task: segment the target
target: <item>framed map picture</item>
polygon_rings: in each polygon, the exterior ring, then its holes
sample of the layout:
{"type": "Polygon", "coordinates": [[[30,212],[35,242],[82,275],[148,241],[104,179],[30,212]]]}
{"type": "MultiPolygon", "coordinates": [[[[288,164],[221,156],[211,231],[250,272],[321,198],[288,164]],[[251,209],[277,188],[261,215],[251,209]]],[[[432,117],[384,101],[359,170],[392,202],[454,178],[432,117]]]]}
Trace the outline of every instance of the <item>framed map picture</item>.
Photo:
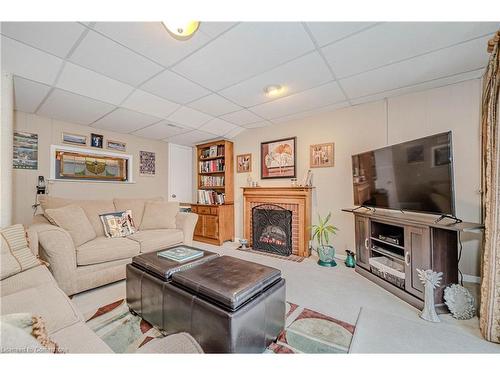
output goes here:
{"type": "Polygon", "coordinates": [[[38,170],[38,135],[33,133],[21,132],[14,132],[13,141],[13,169],[21,169],[38,170]]]}
{"type": "Polygon", "coordinates": [[[252,171],[252,154],[248,153],[250,154],[245,154],[237,155],[237,173],[247,173],[252,171]]]}
{"type": "Polygon", "coordinates": [[[144,151],[140,151],[139,164],[139,171],[141,176],[155,176],[155,154],[154,152],[144,151]]]}
{"type": "Polygon", "coordinates": [[[310,168],[333,167],[334,165],[334,143],[326,143],[322,144],[316,144],[310,146],[310,168]]]}
{"type": "Polygon", "coordinates": [[[290,138],[280,139],[261,143],[261,179],[282,178],[296,178],[296,137],[292,137],[290,138]]]}

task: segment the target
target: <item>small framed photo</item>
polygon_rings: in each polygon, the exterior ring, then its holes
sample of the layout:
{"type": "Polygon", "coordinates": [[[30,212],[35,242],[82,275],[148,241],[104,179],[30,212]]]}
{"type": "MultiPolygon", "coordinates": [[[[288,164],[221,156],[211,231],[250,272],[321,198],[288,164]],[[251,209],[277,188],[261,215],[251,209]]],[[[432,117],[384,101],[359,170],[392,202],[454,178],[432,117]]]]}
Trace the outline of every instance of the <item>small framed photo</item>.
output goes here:
{"type": "Polygon", "coordinates": [[[91,144],[90,142],[91,147],[99,148],[103,148],[103,135],[95,134],[96,133],[91,133],[91,144]]]}
{"type": "Polygon", "coordinates": [[[214,146],[210,146],[209,151],[209,157],[217,157],[218,147],[217,145],[212,145],[214,146]]]}
{"type": "Polygon", "coordinates": [[[243,154],[237,155],[237,173],[247,173],[252,171],[252,155],[253,154],[249,153],[247,154],[243,154]]]}
{"type": "Polygon", "coordinates": [[[109,140],[107,140],[106,144],[106,148],[109,149],[124,152],[126,151],[126,143],[124,142],[109,140]]]}
{"type": "Polygon", "coordinates": [[[334,143],[326,143],[322,144],[316,144],[310,146],[310,168],[334,167],[334,143]]]}
{"type": "Polygon", "coordinates": [[[63,132],[62,135],[62,142],[68,144],[76,145],[81,146],[87,146],[87,136],[83,135],[68,133],[63,132]]]}

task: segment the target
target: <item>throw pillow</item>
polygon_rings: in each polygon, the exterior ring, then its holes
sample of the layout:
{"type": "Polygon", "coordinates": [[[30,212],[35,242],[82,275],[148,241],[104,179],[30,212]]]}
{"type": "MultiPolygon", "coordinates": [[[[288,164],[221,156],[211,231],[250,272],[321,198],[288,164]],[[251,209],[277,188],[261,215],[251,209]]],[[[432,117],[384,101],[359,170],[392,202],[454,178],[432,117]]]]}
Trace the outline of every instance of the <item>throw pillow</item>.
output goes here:
{"type": "Polygon", "coordinates": [[[41,264],[39,261],[29,248],[24,227],[20,224],[16,224],[0,230],[1,252],[0,258],[1,280],[14,275],[23,271],[37,266],[41,264]]]}
{"type": "Polygon", "coordinates": [[[157,198],[144,199],[122,198],[115,198],[114,201],[115,211],[122,211],[131,210],[132,212],[136,227],[136,228],[140,228],[143,216],[145,206],[145,202],[150,201],[163,201],[163,197],[155,197],[157,198]]]}
{"type": "Polygon", "coordinates": [[[51,223],[65,229],[71,236],[76,247],[77,247],[97,237],[94,229],[82,208],[75,205],[66,206],[54,209],[49,209],[45,210],[44,214],[51,223]]]}
{"type": "Polygon", "coordinates": [[[101,221],[103,226],[104,232],[106,237],[110,238],[123,237],[133,234],[136,230],[132,216],[132,210],[125,210],[127,211],[116,212],[99,215],[101,221]]]}
{"type": "Polygon", "coordinates": [[[176,216],[179,211],[179,202],[146,202],[143,216],[142,221],[140,228],[141,230],[152,229],[176,229],[176,216]]]}
{"type": "Polygon", "coordinates": [[[28,313],[17,313],[0,316],[0,322],[2,341],[2,352],[12,352],[39,353],[61,353],[57,344],[49,338],[44,321],[41,317],[32,315],[28,313]]]}

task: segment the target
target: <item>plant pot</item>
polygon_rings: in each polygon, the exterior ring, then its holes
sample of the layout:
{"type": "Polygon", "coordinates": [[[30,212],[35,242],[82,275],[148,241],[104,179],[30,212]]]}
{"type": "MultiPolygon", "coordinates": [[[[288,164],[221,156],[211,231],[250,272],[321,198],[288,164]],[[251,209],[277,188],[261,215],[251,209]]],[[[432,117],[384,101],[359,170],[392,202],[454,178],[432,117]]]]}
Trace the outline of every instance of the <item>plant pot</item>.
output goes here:
{"type": "Polygon", "coordinates": [[[335,260],[334,259],[335,254],[335,250],[334,246],[328,245],[320,246],[322,245],[318,246],[317,251],[319,258],[318,263],[320,266],[329,267],[335,267],[337,264],[335,260]]]}

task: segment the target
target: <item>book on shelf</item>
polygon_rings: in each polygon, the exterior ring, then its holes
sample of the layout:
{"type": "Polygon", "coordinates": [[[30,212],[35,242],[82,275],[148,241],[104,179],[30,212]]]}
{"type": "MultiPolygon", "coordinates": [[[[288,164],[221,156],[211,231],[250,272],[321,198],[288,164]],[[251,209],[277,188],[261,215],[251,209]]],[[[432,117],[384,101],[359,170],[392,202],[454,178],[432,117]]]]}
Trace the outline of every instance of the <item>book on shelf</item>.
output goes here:
{"type": "Polygon", "coordinates": [[[208,148],[201,150],[200,157],[200,159],[203,159],[217,157],[224,157],[224,145],[213,145],[208,148]]]}
{"type": "Polygon", "coordinates": [[[225,198],[225,194],[223,193],[219,193],[213,190],[198,190],[198,203],[201,204],[217,205],[224,204],[225,198]]]}
{"type": "Polygon", "coordinates": [[[203,187],[223,187],[224,185],[224,176],[200,176],[200,186],[203,187]]]}
{"type": "Polygon", "coordinates": [[[225,164],[224,159],[216,159],[214,160],[204,161],[200,161],[199,164],[199,172],[201,173],[220,172],[224,172],[225,170],[225,164]]]}

